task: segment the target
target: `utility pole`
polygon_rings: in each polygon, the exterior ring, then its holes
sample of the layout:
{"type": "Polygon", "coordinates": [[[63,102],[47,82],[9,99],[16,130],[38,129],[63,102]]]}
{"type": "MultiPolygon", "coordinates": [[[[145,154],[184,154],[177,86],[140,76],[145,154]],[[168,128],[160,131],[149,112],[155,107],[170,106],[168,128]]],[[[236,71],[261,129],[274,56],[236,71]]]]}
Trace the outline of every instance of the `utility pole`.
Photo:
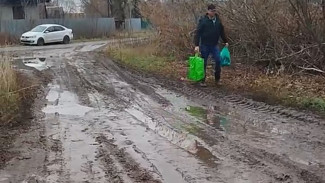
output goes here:
{"type": "Polygon", "coordinates": [[[129,28],[132,33],[132,25],[131,21],[132,15],[132,9],[131,8],[132,0],[128,0],[129,15],[129,28]]]}
{"type": "Polygon", "coordinates": [[[323,16],[324,22],[325,20],[325,0],[322,0],[322,4],[323,16]]]}
{"type": "Polygon", "coordinates": [[[112,6],[111,8],[112,4],[112,1],[111,0],[107,0],[108,8],[108,17],[112,17],[112,6]]]}
{"type": "Polygon", "coordinates": [[[46,0],[44,0],[42,1],[44,9],[45,19],[48,19],[48,14],[47,9],[46,0]]]}

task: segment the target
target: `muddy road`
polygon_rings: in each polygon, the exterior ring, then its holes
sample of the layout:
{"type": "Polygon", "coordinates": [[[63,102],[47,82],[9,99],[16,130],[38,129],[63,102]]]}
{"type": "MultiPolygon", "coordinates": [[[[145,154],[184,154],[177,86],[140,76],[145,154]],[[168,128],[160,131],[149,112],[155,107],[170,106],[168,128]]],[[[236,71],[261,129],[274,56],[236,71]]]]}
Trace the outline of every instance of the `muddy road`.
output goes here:
{"type": "Polygon", "coordinates": [[[99,52],[107,44],[114,44],[105,42],[71,44],[62,48],[61,45],[47,46],[43,48],[31,47],[8,48],[0,50],[13,53],[17,65],[23,69],[35,68],[42,72],[50,72],[53,76],[51,83],[44,89],[46,96],[38,98],[34,106],[35,119],[29,131],[18,136],[12,151],[19,152],[0,172],[0,183],[21,182],[77,183],[82,182],[96,183],[113,182],[157,182],[176,183],[187,182],[264,183],[283,182],[290,183],[309,182],[307,183],[325,182],[325,122],[316,116],[302,112],[257,102],[237,96],[221,94],[214,89],[203,89],[181,83],[173,82],[147,77],[122,69],[99,52]]]}

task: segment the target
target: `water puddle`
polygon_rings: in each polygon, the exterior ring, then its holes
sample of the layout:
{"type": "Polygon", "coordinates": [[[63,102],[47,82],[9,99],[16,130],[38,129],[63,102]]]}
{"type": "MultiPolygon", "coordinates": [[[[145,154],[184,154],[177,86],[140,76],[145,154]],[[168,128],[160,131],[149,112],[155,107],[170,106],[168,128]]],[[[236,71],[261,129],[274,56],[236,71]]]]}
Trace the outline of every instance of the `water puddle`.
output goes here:
{"type": "Polygon", "coordinates": [[[104,182],[104,178],[105,174],[101,168],[98,161],[96,161],[96,153],[98,145],[92,135],[84,131],[89,126],[86,125],[85,119],[89,113],[93,112],[93,108],[80,105],[77,95],[62,88],[62,86],[55,84],[50,84],[49,86],[50,90],[46,98],[48,102],[47,106],[42,110],[46,115],[45,119],[47,126],[48,145],[50,146],[52,151],[48,155],[49,166],[48,164],[47,169],[51,173],[47,178],[47,182],[59,182],[61,175],[58,171],[64,171],[63,176],[69,177],[72,182],[104,182]]]}
{"type": "Polygon", "coordinates": [[[212,151],[210,151],[204,147],[199,145],[196,146],[197,150],[196,156],[202,161],[206,164],[211,166],[215,166],[217,165],[216,163],[218,160],[219,159],[215,157],[211,152],[212,151]]]}
{"type": "MultiPolygon", "coordinates": [[[[207,167],[204,165],[211,165],[210,170],[217,166],[214,160],[216,159],[205,146],[197,142],[195,137],[189,134],[179,132],[171,128],[167,125],[162,124],[152,119],[140,110],[129,108],[127,111],[119,113],[114,113],[109,112],[102,117],[107,119],[107,116],[120,116],[117,118],[110,122],[110,129],[109,133],[114,133],[114,138],[119,147],[122,147],[128,153],[143,167],[149,170],[156,176],[161,178],[165,182],[174,182],[185,183],[187,179],[192,180],[192,179],[199,180],[197,179],[205,180],[206,172],[202,167],[207,167]],[[132,145],[127,145],[126,141],[132,141],[132,145]]],[[[99,123],[97,123],[98,127],[103,128],[99,123]]],[[[202,181],[205,182],[212,182],[210,181],[202,181]]]]}
{"type": "MultiPolygon", "coordinates": [[[[158,120],[153,120],[149,117],[139,110],[130,108],[126,110],[127,112],[140,121],[142,121],[147,124],[149,128],[157,133],[161,136],[167,139],[172,143],[196,156],[206,164],[213,166],[216,166],[216,162],[218,158],[212,154],[211,150],[207,149],[209,148],[205,143],[195,136],[191,134],[184,133],[173,128],[168,125],[168,123],[162,122],[156,121],[158,120]]],[[[194,133],[192,134],[199,133],[200,129],[196,125],[192,124],[183,128],[188,129],[194,133]]],[[[164,120],[168,120],[166,117],[164,120]]]]}
{"type": "Polygon", "coordinates": [[[215,110],[211,109],[206,109],[202,107],[194,106],[189,106],[185,108],[185,112],[186,111],[192,116],[202,121],[208,125],[220,130],[227,131],[229,131],[229,120],[225,117],[217,113],[215,110]]]}
{"type": "MultiPolygon", "coordinates": [[[[183,97],[176,94],[160,88],[156,90],[157,93],[163,96],[167,99],[172,103],[172,106],[167,109],[173,113],[179,113],[184,114],[184,110],[186,114],[188,117],[188,114],[193,117],[198,121],[196,122],[202,122],[216,129],[227,132],[230,130],[230,123],[228,118],[220,114],[214,107],[215,106],[210,106],[208,109],[197,105],[197,104],[183,97]]],[[[186,127],[189,132],[193,131],[196,125],[192,125],[186,126],[186,127]]],[[[197,133],[192,133],[195,134],[197,133]]]]}
{"type": "Polygon", "coordinates": [[[203,119],[207,120],[207,117],[208,111],[201,107],[191,106],[189,106],[185,108],[186,111],[193,116],[197,118],[203,119]]]}
{"type": "Polygon", "coordinates": [[[85,114],[94,109],[89,107],[80,105],[78,99],[77,95],[71,92],[62,90],[60,88],[58,85],[50,85],[50,90],[47,96],[47,98],[49,105],[43,109],[43,112],[49,114],[59,114],[77,116],[84,116],[85,114]]]}
{"type": "Polygon", "coordinates": [[[22,58],[18,58],[13,60],[15,61],[18,66],[23,65],[28,67],[38,69],[36,70],[42,71],[48,69],[49,67],[48,65],[45,57],[37,57],[39,58],[31,57],[24,57],[22,58]]]}

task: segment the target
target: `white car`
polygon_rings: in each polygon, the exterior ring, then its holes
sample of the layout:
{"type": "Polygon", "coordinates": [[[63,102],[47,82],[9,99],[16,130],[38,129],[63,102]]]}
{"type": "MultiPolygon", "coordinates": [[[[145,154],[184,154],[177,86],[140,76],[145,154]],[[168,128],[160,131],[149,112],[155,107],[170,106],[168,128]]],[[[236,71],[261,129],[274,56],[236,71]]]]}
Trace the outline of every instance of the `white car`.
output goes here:
{"type": "Polygon", "coordinates": [[[25,33],[21,36],[20,40],[22,44],[37,45],[41,46],[47,43],[52,43],[61,42],[65,44],[68,44],[73,38],[73,34],[72,30],[60,25],[54,24],[42,24],[44,25],[39,25],[30,31],[25,33]]]}

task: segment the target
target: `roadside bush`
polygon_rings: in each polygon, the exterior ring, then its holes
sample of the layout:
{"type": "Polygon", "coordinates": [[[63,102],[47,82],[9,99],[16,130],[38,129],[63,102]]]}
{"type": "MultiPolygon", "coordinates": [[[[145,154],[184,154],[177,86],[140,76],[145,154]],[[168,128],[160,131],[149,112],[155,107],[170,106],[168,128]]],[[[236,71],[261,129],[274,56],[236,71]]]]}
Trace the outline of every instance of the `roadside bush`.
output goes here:
{"type": "Polygon", "coordinates": [[[173,55],[179,58],[184,58],[193,51],[193,34],[195,30],[195,23],[200,17],[202,13],[202,10],[205,5],[204,1],[200,0],[192,1],[181,0],[179,1],[167,1],[163,3],[159,1],[154,1],[142,2],[140,5],[140,10],[142,15],[148,19],[149,19],[158,33],[156,44],[159,49],[159,53],[167,56],[173,55]]]}
{"type": "MultiPolygon", "coordinates": [[[[0,126],[8,123],[15,122],[20,119],[30,115],[30,109],[34,99],[37,94],[37,90],[41,84],[39,80],[30,76],[22,72],[20,72],[14,69],[11,63],[12,63],[11,57],[7,56],[0,55],[0,126]]],[[[42,79],[46,80],[48,77],[44,75],[42,79]]]]}
{"type": "Polygon", "coordinates": [[[13,69],[10,63],[10,59],[7,57],[1,57],[0,55],[0,122],[7,120],[9,120],[10,116],[16,112],[17,112],[20,99],[19,98],[19,94],[14,92],[18,90],[17,78],[17,74],[13,69]]]}
{"type": "Polygon", "coordinates": [[[310,3],[306,0],[270,0],[266,1],[254,0],[237,0],[221,5],[219,10],[224,18],[224,22],[227,27],[228,33],[232,41],[233,51],[237,57],[245,59],[248,64],[263,63],[270,68],[274,68],[279,72],[292,71],[298,68],[300,69],[321,72],[324,70],[325,54],[324,44],[325,30],[324,16],[322,13],[324,7],[319,4],[310,3]]]}
{"type": "Polygon", "coordinates": [[[19,43],[19,40],[18,39],[14,37],[9,35],[10,34],[4,33],[0,33],[0,46],[4,46],[13,44],[18,43],[19,43]]]}
{"type": "MultiPolygon", "coordinates": [[[[218,9],[221,19],[225,26],[227,34],[230,39],[232,54],[236,61],[240,61],[250,65],[257,64],[261,64],[267,67],[267,73],[272,73],[291,72],[298,69],[320,73],[324,73],[325,67],[325,0],[319,0],[311,1],[307,0],[230,0],[217,3],[218,9]]],[[[200,16],[204,14],[207,4],[214,1],[200,0],[168,0],[163,2],[152,0],[140,3],[140,9],[143,16],[151,21],[158,32],[157,45],[161,54],[168,55],[172,54],[180,58],[186,57],[193,52],[193,37],[195,30],[196,23],[200,16]]]]}
{"type": "Polygon", "coordinates": [[[322,98],[308,98],[303,100],[302,101],[302,106],[307,107],[305,108],[310,108],[321,111],[321,112],[325,112],[325,100],[322,98]]]}
{"type": "Polygon", "coordinates": [[[0,33],[0,45],[7,45],[9,40],[9,36],[8,35],[4,33],[0,33]]]}

